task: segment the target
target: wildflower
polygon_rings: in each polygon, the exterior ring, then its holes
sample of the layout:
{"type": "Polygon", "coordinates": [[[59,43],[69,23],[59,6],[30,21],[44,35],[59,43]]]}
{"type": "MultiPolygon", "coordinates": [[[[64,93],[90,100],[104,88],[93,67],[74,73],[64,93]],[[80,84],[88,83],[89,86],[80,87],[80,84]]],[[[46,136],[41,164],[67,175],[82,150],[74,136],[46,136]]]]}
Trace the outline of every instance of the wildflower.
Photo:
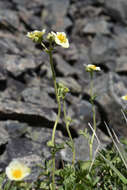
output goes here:
{"type": "Polygon", "coordinates": [[[127,100],[127,95],[120,97],[124,100],[127,100]]]}
{"type": "Polygon", "coordinates": [[[69,91],[69,89],[62,83],[57,83],[58,97],[64,99],[66,95],[69,91]]]}
{"type": "Polygon", "coordinates": [[[29,168],[21,162],[17,160],[13,160],[8,166],[7,168],[6,166],[6,173],[7,177],[11,180],[18,181],[20,181],[24,178],[30,174],[30,168],[29,168]]]}
{"type": "Polygon", "coordinates": [[[28,32],[26,36],[34,41],[34,42],[41,43],[43,39],[43,35],[45,34],[45,29],[44,29],[41,31],[36,30],[32,32],[28,32]]]}
{"type": "Polygon", "coordinates": [[[53,36],[54,34],[54,39],[56,43],[57,44],[63,47],[64,48],[68,48],[69,46],[69,42],[67,38],[65,33],[63,32],[58,32],[56,33],[52,32],[51,32],[53,36]]]}
{"type": "Polygon", "coordinates": [[[49,34],[48,32],[47,39],[47,40],[51,40],[54,41],[55,39],[55,33],[54,32],[50,32],[49,34]]]}
{"type": "Polygon", "coordinates": [[[93,71],[100,71],[101,70],[100,67],[98,67],[94,65],[90,64],[89,63],[86,67],[86,71],[90,72],[93,71]]]}

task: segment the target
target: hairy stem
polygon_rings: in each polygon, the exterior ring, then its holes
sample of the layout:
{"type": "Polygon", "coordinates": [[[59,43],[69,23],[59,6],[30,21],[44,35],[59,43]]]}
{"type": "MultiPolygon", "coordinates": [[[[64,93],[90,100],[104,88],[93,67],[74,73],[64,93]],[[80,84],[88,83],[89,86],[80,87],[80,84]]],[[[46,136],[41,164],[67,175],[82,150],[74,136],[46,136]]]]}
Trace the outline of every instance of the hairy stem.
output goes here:
{"type": "Polygon", "coordinates": [[[74,142],[72,138],[71,133],[69,129],[69,124],[70,124],[67,119],[66,109],[65,102],[63,99],[63,106],[64,118],[66,126],[66,129],[72,145],[72,154],[73,152],[72,164],[74,167],[75,159],[75,147],[74,142]]]}
{"type": "MultiPolygon", "coordinates": [[[[60,100],[58,96],[57,89],[56,76],[53,64],[52,49],[52,43],[51,41],[49,50],[48,54],[49,52],[50,63],[52,74],[52,76],[54,84],[55,93],[58,106],[58,112],[56,120],[53,128],[52,135],[52,143],[54,147],[55,144],[55,138],[56,128],[60,118],[61,110],[61,105],[60,100]]],[[[52,156],[52,178],[53,190],[55,190],[55,153],[53,153],[52,156]]]]}
{"type": "MultiPolygon", "coordinates": [[[[93,72],[91,72],[90,75],[91,79],[90,77],[90,99],[92,106],[93,120],[93,126],[94,130],[96,133],[96,115],[94,102],[94,98],[93,95],[94,97],[93,90],[93,72]]],[[[93,132],[90,142],[90,160],[92,160],[93,156],[93,143],[95,135],[95,133],[94,134],[93,132]]]]}

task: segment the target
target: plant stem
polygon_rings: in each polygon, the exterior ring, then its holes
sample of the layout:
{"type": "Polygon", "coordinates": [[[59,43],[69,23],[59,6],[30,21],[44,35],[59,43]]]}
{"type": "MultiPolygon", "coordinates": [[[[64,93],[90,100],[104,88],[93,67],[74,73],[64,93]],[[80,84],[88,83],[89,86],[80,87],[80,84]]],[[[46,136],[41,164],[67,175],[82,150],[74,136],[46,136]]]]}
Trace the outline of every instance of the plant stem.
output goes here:
{"type": "Polygon", "coordinates": [[[54,146],[55,140],[55,136],[56,128],[60,118],[61,110],[61,105],[59,100],[58,105],[58,112],[56,120],[53,128],[52,137],[52,142],[54,146]]]}
{"type": "Polygon", "coordinates": [[[52,154],[52,189],[55,190],[55,154],[56,153],[52,154]]]}
{"type": "Polygon", "coordinates": [[[65,102],[63,99],[63,106],[64,118],[66,126],[67,132],[71,142],[72,146],[72,154],[73,152],[72,164],[74,167],[75,159],[75,149],[74,142],[71,135],[69,128],[69,123],[67,119],[66,110],[65,102]]]}
{"type": "Polygon", "coordinates": [[[52,142],[54,145],[55,140],[55,136],[56,128],[60,118],[61,110],[61,105],[60,100],[58,96],[57,89],[56,76],[53,64],[52,51],[52,45],[50,44],[49,56],[50,58],[50,63],[52,74],[52,76],[54,84],[56,98],[58,106],[58,112],[56,120],[53,128],[52,137],[52,142]]]}
{"type": "MultiPolygon", "coordinates": [[[[58,105],[58,112],[56,120],[53,128],[52,135],[52,143],[54,147],[55,144],[55,136],[56,128],[60,118],[61,110],[61,105],[60,100],[58,96],[57,89],[56,76],[53,64],[52,49],[52,41],[50,44],[49,52],[48,52],[50,60],[50,64],[52,73],[52,76],[54,84],[56,98],[58,105]]],[[[53,153],[52,156],[52,181],[53,187],[52,187],[53,189],[51,190],[55,190],[55,153],[53,153]]]]}
{"type": "MultiPolygon", "coordinates": [[[[56,128],[60,117],[61,109],[61,105],[59,100],[58,105],[58,113],[57,118],[54,125],[52,135],[52,142],[54,146],[55,143],[55,136],[56,128]]],[[[53,189],[51,190],[55,190],[55,154],[56,153],[52,154],[52,177],[53,189]]]]}
{"type": "MultiPolygon", "coordinates": [[[[92,106],[93,120],[93,126],[94,130],[96,133],[96,115],[95,110],[94,99],[93,95],[94,97],[93,90],[93,72],[91,72],[90,75],[90,99],[92,106]]],[[[94,133],[93,132],[90,142],[90,160],[92,160],[93,156],[93,143],[95,135],[95,133],[94,133]]]]}
{"type": "Polygon", "coordinates": [[[53,62],[52,49],[52,45],[50,42],[50,48],[48,54],[49,52],[50,63],[52,74],[53,81],[54,83],[55,92],[57,103],[59,100],[57,92],[57,89],[56,76],[54,67],[53,62]]]}

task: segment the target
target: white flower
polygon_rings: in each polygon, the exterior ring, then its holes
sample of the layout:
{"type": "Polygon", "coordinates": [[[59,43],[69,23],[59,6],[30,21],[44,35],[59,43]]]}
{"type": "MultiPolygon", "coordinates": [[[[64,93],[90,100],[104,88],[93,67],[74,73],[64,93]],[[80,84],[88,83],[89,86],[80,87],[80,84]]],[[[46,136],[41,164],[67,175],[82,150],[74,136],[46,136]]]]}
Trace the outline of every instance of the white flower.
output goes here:
{"type": "Polygon", "coordinates": [[[127,101],[127,95],[121,97],[122,99],[127,101]]]}
{"type": "Polygon", "coordinates": [[[19,161],[15,159],[15,160],[12,161],[6,168],[6,173],[7,177],[11,180],[18,181],[20,181],[30,174],[30,170],[31,172],[30,167],[29,169],[26,165],[19,161]]]}
{"type": "Polygon", "coordinates": [[[43,39],[43,35],[44,35],[46,30],[44,29],[41,31],[36,30],[32,32],[28,32],[26,36],[31,39],[35,42],[37,42],[41,43],[41,42],[43,39]]]}
{"type": "Polygon", "coordinates": [[[68,48],[69,46],[69,42],[67,38],[65,33],[63,32],[56,32],[58,33],[50,32],[54,35],[54,39],[56,43],[57,44],[63,47],[64,48],[68,48]]]}
{"type": "Polygon", "coordinates": [[[98,67],[92,64],[88,64],[86,67],[86,71],[90,72],[93,71],[100,71],[101,70],[100,67],[98,67]]]}
{"type": "Polygon", "coordinates": [[[55,33],[54,32],[49,32],[51,33],[48,33],[47,38],[49,41],[50,39],[54,41],[55,39],[55,33]]]}

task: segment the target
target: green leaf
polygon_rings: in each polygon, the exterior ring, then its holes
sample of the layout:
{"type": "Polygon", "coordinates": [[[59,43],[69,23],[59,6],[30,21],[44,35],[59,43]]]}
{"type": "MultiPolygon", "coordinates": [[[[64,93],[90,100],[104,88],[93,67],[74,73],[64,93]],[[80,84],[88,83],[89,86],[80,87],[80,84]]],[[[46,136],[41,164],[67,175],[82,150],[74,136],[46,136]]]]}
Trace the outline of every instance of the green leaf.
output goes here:
{"type": "Polygon", "coordinates": [[[80,161],[80,166],[82,170],[89,170],[89,169],[91,165],[91,161],[80,161]]]}
{"type": "Polygon", "coordinates": [[[56,189],[55,184],[51,183],[50,186],[50,190],[56,189]]]}
{"type": "Polygon", "coordinates": [[[110,167],[118,176],[120,178],[124,184],[127,184],[127,180],[115,166],[108,160],[99,152],[100,155],[110,167]]]}
{"type": "Polygon", "coordinates": [[[54,144],[51,140],[47,142],[47,146],[50,147],[54,147],[54,144]]]}

